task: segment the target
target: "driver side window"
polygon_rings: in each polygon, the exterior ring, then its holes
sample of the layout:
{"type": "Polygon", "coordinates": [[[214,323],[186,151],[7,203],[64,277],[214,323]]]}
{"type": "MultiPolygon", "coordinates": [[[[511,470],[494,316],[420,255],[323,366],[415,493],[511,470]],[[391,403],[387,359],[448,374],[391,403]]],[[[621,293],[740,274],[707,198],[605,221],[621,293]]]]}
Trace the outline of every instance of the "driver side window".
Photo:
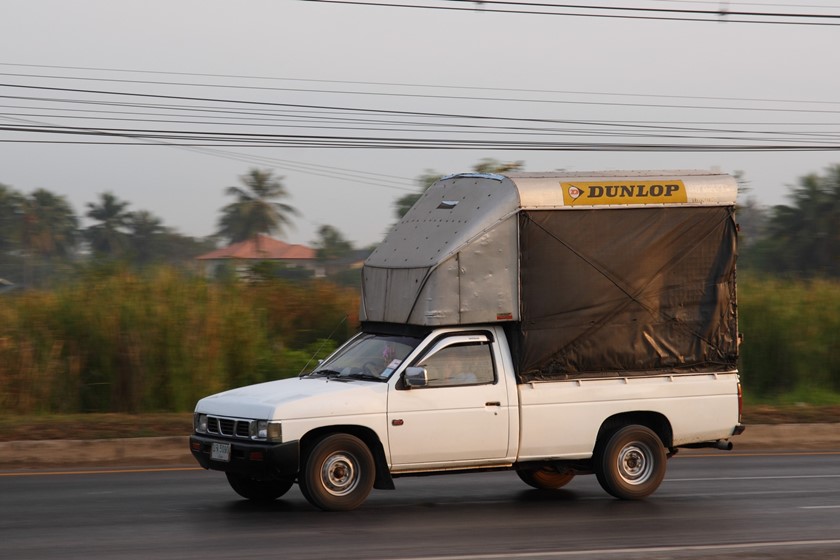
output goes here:
{"type": "Polygon", "coordinates": [[[468,343],[449,346],[426,358],[419,365],[426,368],[428,375],[428,387],[476,385],[494,383],[495,377],[490,344],[485,343],[468,343]]]}

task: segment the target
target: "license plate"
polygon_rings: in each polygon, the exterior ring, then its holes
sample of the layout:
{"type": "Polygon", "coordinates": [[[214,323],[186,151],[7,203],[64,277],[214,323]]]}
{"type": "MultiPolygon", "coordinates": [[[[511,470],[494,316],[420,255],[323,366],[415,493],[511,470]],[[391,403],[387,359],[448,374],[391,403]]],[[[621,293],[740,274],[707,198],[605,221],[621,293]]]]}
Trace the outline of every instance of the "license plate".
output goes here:
{"type": "Polygon", "coordinates": [[[227,443],[212,443],[211,452],[211,460],[229,462],[231,454],[231,444],[227,443]]]}

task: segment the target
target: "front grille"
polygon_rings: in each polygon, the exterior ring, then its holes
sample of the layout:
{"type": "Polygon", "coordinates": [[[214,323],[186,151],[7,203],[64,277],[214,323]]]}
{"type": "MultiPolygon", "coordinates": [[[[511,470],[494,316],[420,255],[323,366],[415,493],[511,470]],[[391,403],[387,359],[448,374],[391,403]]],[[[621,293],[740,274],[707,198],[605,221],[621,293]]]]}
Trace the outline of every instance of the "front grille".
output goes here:
{"type": "Polygon", "coordinates": [[[225,437],[236,438],[250,438],[251,430],[251,424],[255,420],[244,419],[226,418],[222,417],[208,416],[207,429],[208,433],[225,437]]]}

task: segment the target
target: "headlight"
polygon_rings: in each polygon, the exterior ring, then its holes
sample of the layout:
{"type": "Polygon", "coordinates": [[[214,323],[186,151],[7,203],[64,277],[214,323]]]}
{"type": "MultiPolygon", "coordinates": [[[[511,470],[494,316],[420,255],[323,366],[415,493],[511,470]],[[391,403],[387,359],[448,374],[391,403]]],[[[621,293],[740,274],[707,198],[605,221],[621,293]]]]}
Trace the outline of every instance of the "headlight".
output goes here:
{"type": "Polygon", "coordinates": [[[194,429],[196,433],[207,433],[207,428],[208,420],[206,414],[194,413],[194,429]]]}
{"type": "Polygon", "coordinates": [[[251,435],[252,439],[281,442],[282,438],[281,422],[274,421],[258,420],[252,424],[252,431],[251,435]]]}

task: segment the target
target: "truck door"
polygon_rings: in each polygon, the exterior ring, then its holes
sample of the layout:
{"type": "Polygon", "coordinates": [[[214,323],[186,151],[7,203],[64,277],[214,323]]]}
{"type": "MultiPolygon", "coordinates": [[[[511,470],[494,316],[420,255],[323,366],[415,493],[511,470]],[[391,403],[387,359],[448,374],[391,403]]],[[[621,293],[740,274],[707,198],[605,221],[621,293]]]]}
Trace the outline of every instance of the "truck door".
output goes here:
{"type": "Polygon", "coordinates": [[[498,350],[487,334],[460,334],[447,336],[433,344],[430,350],[415,360],[410,366],[425,368],[426,382],[424,386],[408,386],[403,376],[389,389],[388,408],[388,426],[391,461],[394,470],[408,470],[412,467],[431,466],[442,463],[481,464],[500,460],[508,456],[510,417],[505,376],[500,374],[498,350]]]}

